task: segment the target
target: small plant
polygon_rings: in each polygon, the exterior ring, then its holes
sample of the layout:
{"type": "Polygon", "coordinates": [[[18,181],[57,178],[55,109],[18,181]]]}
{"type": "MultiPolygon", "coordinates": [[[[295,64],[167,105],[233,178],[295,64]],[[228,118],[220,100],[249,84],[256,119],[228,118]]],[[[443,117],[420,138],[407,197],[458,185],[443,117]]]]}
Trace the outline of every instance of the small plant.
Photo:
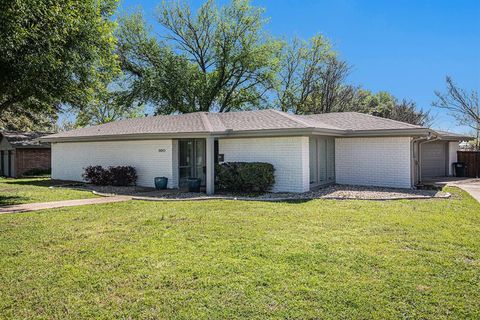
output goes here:
{"type": "Polygon", "coordinates": [[[111,185],[116,186],[126,186],[131,185],[136,183],[137,177],[135,168],[130,166],[110,166],[109,169],[110,177],[111,181],[111,185]]]}
{"type": "Polygon", "coordinates": [[[51,174],[51,169],[49,168],[34,168],[26,171],[21,175],[25,177],[46,176],[51,174]]]}
{"type": "Polygon", "coordinates": [[[89,166],[84,169],[83,179],[88,182],[95,185],[101,185],[126,186],[131,185],[136,183],[137,177],[135,168],[128,166],[111,166],[106,169],[101,166],[89,166]]]}
{"type": "Polygon", "coordinates": [[[89,183],[96,185],[109,185],[111,180],[109,172],[101,166],[89,166],[84,169],[84,171],[83,178],[89,183]]]}
{"type": "Polygon", "coordinates": [[[216,170],[218,188],[221,190],[237,192],[258,193],[263,193],[271,189],[275,182],[274,172],[275,170],[272,164],[260,162],[227,162],[229,163],[218,164],[216,170]]]}

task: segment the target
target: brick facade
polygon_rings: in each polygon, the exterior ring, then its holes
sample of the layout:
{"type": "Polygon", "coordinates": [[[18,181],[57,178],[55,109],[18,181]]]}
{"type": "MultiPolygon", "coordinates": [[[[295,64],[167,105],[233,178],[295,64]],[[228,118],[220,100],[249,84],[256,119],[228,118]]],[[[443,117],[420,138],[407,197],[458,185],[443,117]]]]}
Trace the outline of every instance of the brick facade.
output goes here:
{"type": "Polygon", "coordinates": [[[26,172],[32,169],[51,169],[51,148],[18,148],[14,152],[14,156],[13,156],[15,163],[14,165],[15,171],[14,177],[20,177],[26,172]]]}
{"type": "Polygon", "coordinates": [[[85,167],[93,165],[98,165],[106,167],[111,166],[132,166],[136,169],[138,178],[137,185],[147,187],[154,187],[154,177],[168,177],[168,188],[178,188],[178,180],[177,145],[176,141],[169,139],[165,140],[145,140],[123,141],[86,142],[64,143],[56,143],[52,144],[52,178],[61,180],[84,181],[82,176],[85,167]]]}
{"type": "Polygon", "coordinates": [[[411,138],[407,137],[374,137],[370,138],[335,138],[335,152],[336,182],[340,184],[408,188],[412,187],[411,172],[411,138]]]}
{"type": "Polygon", "coordinates": [[[309,137],[273,137],[271,138],[219,139],[219,153],[224,155],[224,162],[235,162],[239,161],[250,162],[264,162],[271,163],[275,168],[275,184],[273,188],[273,192],[305,192],[310,190],[309,175],[309,137]]]}

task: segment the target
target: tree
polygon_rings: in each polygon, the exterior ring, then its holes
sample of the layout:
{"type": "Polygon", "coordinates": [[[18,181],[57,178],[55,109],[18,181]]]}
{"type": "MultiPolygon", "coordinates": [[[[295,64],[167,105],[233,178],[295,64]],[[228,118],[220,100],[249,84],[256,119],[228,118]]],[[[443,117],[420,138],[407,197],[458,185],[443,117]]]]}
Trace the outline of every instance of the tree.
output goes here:
{"type": "Polygon", "coordinates": [[[382,91],[375,94],[367,90],[358,89],[355,94],[351,104],[347,111],[353,111],[371,114],[385,118],[405,122],[416,125],[428,126],[432,120],[429,111],[418,110],[415,102],[404,99],[398,103],[398,99],[388,92],[382,91]]]}
{"type": "Polygon", "coordinates": [[[16,105],[13,105],[12,107],[2,112],[2,117],[0,117],[0,130],[25,131],[52,131],[53,128],[57,119],[56,114],[53,114],[47,110],[43,110],[33,111],[29,109],[24,109],[20,108],[16,105]]]}
{"type": "Polygon", "coordinates": [[[46,0],[13,0],[0,2],[0,119],[4,119],[9,112],[20,110],[33,115],[55,114],[62,104],[79,105],[88,101],[99,86],[103,85],[118,69],[118,63],[115,54],[115,39],[113,35],[115,24],[110,18],[116,7],[116,0],[64,0],[60,1],[46,0]]]}
{"type": "Polygon", "coordinates": [[[305,113],[323,113],[348,111],[355,92],[356,88],[350,85],[345,84],[345,81],[350,72],[350,66],[344,61],[339,60],[334,56],[329,56],[324,66],[320,72],[320,81],[315,84],[313,94],[311,106],[303,112],[305,113]]]}
{"type": "Polygon", "coordinates": [[[280,43],[267,36],[262,30],[265,21],[262,17],[263,10],[252,7],[247,0],[234,0],[229,4],[221,8],[214,5],[213,1],[209,0],[192,15],[189,6],[181,2],[163,2],[159,9],[158,21],[164,31],[162,42],[152,36],[140,13],[136,13],[121,20],[121,26],[118,32],[119,44],[118,49],[123,69],[130,79],[130,87],[126,94],[130,100],[136,99],[146,103],[158,104],[157,113],[208,111],[227,112],[233,110],[259,106],[261,101],[265,102],[266,92],[272,87],[277,65],[280,43]]]}
{"type": "Polygon", "coordinates": [[[343,111],[351,100],[354,92],[353,88],[343,83],[350,71],[350,67],[346,62],[339,60],[331,49],[329,42],[322,35],[316,35],[308,42],[295,39],[284,47],[278,75],[278,83],[275,91],[278,104],[283,111],[297,113],[325,113],[335,111],[343,111]]]}
{"type": "Polygon", "coordinates": [[[75,127],[81,127],[102,124],[128,118],[135,118],[143,115],[143,105],[132,105],[124,102],[122,95],[114,91],[106,91],[98,94],[96,98],[91,101],[76,113],[75,127]]]}
{"type": "Polygon", "coordinates": [[[447,76],[446,81],[447,90],[445,94],[438,91],[434,91],[438,100],[431,105],[448,110],[460,125],[465,125],[476,131],[477,150],[480,150],[480,143],[479,139],[480,135],[480,114],[478,92],[473,90],[469,93],[463,89],[459,88],[455,83],[451,77],[447,76]]]}
{"type": "Polygon", "coordinates": [[[317,35],[307,42],[296,39],[284,47],[281,60],[275,92],[276,100],[282,111],[300,114],[312,114],[351,111],[373,114],[383,117],[419,125],[425,125],[431,120],[428,112],[417,110],[415,102],[403,100],[399,102],[394,96],[387,92],[379,92],[373,95],[370,91],[361,89],[345,83],[351,68],[345,61],[341,61],[331,49],[330,44],[321,35],[317,35]]]}
{"type": "Polygon", "coordinates": [[[415,102],[403,99],[402,101],[396,102],[393,108],[385,112],[382,116],[393,120],[400,121],[416,125],[427,126],[431,125],[432,121],[432,118],[429,111],[418,110],[415,102]]]}
{"type": "Polygon", "coordinates": [[[288,112],[299,113],[307,108],[307,105],[313,93],[315,87],[315,83],[319,81],[320,70],[328,54],[330,54],[330,47],[328,43],[321,35],[317,35],[308,42],[302,41],[297,38],[290,43],[285,45],[281,56],[280,69],[278,75],[278,83],[275,91],[278,104],[283,112],[288,112]]]}

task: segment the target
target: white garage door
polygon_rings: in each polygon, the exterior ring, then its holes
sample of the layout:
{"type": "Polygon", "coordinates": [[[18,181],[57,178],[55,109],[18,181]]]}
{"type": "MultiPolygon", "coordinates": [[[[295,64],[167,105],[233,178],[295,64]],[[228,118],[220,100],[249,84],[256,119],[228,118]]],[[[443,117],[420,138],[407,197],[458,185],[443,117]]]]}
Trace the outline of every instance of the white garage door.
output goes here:
{"type": "Polygon", "coordinates": [[[421,144],[421,169],[422,177],[438,177],[446,175],[446,148],[447,144],[444,142],[433,142],[429,143],[421,144]]]}

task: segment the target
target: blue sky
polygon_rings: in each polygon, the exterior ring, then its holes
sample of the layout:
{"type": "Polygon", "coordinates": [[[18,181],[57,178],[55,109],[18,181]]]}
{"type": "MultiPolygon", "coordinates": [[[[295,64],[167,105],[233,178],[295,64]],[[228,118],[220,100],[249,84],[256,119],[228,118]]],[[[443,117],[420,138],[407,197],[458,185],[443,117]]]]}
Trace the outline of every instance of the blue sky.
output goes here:
{"type": "MultiPolygon", "coordinates": [[[[267,29],[271,34],[288,38],[295,36],[307,39],[320,32],[331,41],[341,57],[350,63],[353,67],[349,82],[373,91],[389,91],[397,97],[416,101],[419,108],[430,109],[434,97],[434,90],[444,90],[444,75],[451,75],[460,86],[469,90],[478,90],[480,86],[480,1],[468,0],[409,0],[384,1],[348,0],[252,0],[252,4],[266,8],[265,17],[270,18],[267,29]]],[[[128,10],[140,6],[149,22],[154,24],[154,12],[160,0],[145,0],[141,1],[121,0],[120,4],[121,10],[128,10]]],[[[467,128],[457,126],[455,122],[445,111],[434,108],[431,113],[435,116],[434,128],[467,133],[467,128]]],[[[198,7],[203,1],[191,0],[192,7],[198,7]]]]}

